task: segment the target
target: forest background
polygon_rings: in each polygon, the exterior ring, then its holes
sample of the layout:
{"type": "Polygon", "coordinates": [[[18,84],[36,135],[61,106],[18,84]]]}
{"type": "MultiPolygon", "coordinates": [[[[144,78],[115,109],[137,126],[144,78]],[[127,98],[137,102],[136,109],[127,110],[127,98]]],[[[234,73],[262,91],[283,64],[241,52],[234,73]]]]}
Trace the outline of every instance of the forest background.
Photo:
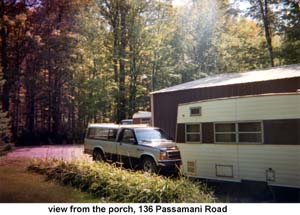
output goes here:
{"type": "Polygon", "coordinates": [[[119,122],[123,119],[131,118],[134,113],[140,110],[150,111],[150,92],[174,85],[219,73],[245,71],[289,64],[300,63],[300,0],[186,0],[180,5],[169,0],[0,0],[0,146],[14,142],[21,144],[59,143],[73,143],[82,139],[88,122],[119,122]]]}

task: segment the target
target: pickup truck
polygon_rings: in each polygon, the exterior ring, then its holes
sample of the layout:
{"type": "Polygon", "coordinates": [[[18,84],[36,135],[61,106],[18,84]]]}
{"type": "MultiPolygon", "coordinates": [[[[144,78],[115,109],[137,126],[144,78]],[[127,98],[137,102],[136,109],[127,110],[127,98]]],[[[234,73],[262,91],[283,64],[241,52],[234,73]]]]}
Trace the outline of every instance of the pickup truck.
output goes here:
{"type": "Polygon", "coordinates": [[[87,129],[84,146],[84,152],[91,155],[95,161],[99,161],[116,162],[128,165],[133,168],[141,167],[144,172],[156,173],[160,171],[177,172],[181,164],[181,160],[180,153],[175,143],[167,137],[163,131],[159,128],[142,125],[128,125],[106,124],[90,124],[87,129]]]}

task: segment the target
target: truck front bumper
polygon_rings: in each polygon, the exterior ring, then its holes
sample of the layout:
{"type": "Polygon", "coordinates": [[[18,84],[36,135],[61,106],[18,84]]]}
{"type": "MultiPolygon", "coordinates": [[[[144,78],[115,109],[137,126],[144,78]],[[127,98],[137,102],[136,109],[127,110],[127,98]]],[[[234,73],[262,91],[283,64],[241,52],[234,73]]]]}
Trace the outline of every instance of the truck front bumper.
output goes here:
{"type": "Polygon", "coordinates": [[[158,162],[158,167],[160,171],[166,172],[170,172],[175,173],[179,172],[180,168],[181,168],[182,162],[181,160],[164,160],[166,161],[161,160],[159,161],[158,162]]]}

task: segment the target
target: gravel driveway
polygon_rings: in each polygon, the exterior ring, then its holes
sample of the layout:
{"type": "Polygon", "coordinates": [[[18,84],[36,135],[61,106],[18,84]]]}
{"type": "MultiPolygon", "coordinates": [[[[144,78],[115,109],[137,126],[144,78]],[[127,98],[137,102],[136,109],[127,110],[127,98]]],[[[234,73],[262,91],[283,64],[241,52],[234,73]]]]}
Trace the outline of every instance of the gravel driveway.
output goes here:
{"type": "Polygon", "coordinates": [[[15,150],[7,154],[7,158],[54,158],[68,160],[84,158],[86,159],[90,159],[90,157],[89,156],[84,154],[83,151],[83,145],[45,145],[43,146],[32,146],[20,147],[16,147],[15,150]]]}

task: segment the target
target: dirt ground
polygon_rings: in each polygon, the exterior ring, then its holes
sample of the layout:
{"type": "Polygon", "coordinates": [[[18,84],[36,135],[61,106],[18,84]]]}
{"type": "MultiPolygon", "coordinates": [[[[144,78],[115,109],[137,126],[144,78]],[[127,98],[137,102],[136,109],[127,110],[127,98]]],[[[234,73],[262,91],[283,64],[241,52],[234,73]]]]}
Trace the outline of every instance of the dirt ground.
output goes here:
{"type": "Polygon", "coordinates": [[[58,146],[18,147],[13,151],[4,156],[0,156],[0,203],[44,203],[57,202],[64,203],[77,202],[99,202],[100,200],[95,198],[90,194],[81,192],[71,187],[60,185],[54,182],[45,180],[44,176],[32,173],[27,171],[27,167],[29,164],[31,158],[53,158],[70,160],[71,159],[91,159],[91,158],[83,154],[83,146],[75,145],[69,145],[67,146],[58,146]]]}
{"type": "Polygon", "coordinates": [[[82,158],[89,159],[90,157],[84,154],[83,151],[83,145],[46,145],[42,146],[34,146],[18,147],[17,146],[15,150],[11,152],[6,155],[7,158],[54,158],[67,160],[76,159],[80,159],[82,158]]]}

